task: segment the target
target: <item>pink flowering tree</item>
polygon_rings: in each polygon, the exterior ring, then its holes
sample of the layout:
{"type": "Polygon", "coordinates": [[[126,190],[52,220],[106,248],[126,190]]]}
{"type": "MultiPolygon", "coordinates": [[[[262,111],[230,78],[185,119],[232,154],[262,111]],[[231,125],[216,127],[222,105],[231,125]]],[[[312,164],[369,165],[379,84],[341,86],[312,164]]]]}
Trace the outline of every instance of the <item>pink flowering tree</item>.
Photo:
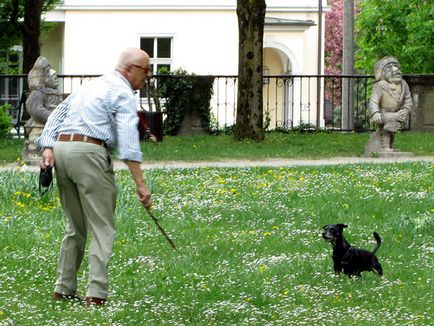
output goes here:
{"type": "Polygon", "coordinates": [[[328,3],[331,9],[325,16],[325,64],[324,69],[325,75],[332,75],[325,78],[325,97],[326,101],[325,116],[327,124],[339,124],[340,109],[342,90],[341,78],[331,77],[334,75],[340,75],[342,70],[343,42],[343,0],[329,0],[328,3]]]}
{"type": "Polygon", "coordinates": [[[330,0],[328,1],[331,11],[327,12],[325,18],[325,75],[340,75],[342,67],[343,41],[343,0],[330,0]]]}

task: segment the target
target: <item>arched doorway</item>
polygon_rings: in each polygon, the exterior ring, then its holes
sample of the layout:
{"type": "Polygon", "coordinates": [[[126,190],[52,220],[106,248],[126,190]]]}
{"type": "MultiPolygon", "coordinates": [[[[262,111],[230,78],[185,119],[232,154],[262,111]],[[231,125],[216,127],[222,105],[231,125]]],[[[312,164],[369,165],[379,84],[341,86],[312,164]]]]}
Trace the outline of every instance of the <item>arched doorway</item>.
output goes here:
{"type": "Polygon", "coordinates": [[[293,126],[294,116],[293,117],[294,95],[294,85],[293,80],[290,76],[293,70],[293,66],[288,56],[280,49],[273,47],[264,47],[263,53],[264,81],[263,97],[264,101],[264,118],[266,122],[266,126],[270,129],[279,128],[289,128],[293,126]]]}

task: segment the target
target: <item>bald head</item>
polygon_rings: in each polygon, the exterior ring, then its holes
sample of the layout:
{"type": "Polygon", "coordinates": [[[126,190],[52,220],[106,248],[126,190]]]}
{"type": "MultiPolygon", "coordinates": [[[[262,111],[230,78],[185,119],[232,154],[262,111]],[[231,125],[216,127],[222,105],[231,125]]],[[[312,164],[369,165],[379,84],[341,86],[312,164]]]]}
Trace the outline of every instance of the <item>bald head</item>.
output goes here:
{"type": "Polygon", "coordinates": [[[150,67],[150,59],[148,54],[142,50],[137,48],[127,48],[120,54],[118,62],[115,70],[125,77],[128,81],[133,89],[134,90],[140,89],[144,87],[145,80],[149,79],[152,75],[152,67],[150,67]]]}
{"type": "Polygon", "coordinates": [[[140,49],[136,48],[127,48],[120,54],[117,65],[117,68],[125,69],[126,68],[130,65],[136,64],[137,65],[143,65],[144,62],[149,62],[149,57],[147,53],[140,49]]]}

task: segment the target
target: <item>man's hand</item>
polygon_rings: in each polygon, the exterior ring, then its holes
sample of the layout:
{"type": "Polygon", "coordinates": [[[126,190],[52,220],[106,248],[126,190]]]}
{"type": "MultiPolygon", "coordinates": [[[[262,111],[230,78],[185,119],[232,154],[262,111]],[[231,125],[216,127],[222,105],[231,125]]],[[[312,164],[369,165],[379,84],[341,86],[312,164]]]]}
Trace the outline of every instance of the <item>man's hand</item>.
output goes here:
{"type": "Polygon", "coordinates": [[[154,134],[150,134],[150,137],[149,137],[151,141],[156,142],[157,142],[157,138],[154,134]]]}
{"type": "Polygon", "coordinates": [[[128,167],[135,183],[138,196],[140,201],[145,208],[151,208],[152,205],[151,194],[144,181],[143,178],[142,172],[140,168],[140,162],[125,160],[124,162],[128,167]]]}
{"type": "Polygon", "coordinates": [[[55,160],[53,150],[52,148],[44,148],[42,152],[42,158],[40,162],[40,167],[45,169],[46,168],[50,166],[51,167],[53,167],[55,163],[55,160]]]}
{"type": "Polygon", "coordinates": [[[145,186],[138,186],[137,188],[137,192],[139,199],[142,204],[146,209],[150,209],[152,207],[152,203],[151,194],[147,187],[145,186]]]}

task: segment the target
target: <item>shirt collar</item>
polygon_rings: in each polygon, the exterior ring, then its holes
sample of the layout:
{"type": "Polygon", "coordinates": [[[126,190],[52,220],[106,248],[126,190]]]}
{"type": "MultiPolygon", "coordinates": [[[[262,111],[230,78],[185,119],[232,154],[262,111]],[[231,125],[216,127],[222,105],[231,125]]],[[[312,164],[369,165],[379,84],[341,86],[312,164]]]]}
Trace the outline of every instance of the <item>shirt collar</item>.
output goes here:
{"type": "Polygon", "coordinates": [[[119,78],[131,89],[132,93],[135,93],[133,89],[132,88],[131,84],[129,82],[120,72],[116,71],[114,71],[113,74],[117,77],[119,78]]]}

